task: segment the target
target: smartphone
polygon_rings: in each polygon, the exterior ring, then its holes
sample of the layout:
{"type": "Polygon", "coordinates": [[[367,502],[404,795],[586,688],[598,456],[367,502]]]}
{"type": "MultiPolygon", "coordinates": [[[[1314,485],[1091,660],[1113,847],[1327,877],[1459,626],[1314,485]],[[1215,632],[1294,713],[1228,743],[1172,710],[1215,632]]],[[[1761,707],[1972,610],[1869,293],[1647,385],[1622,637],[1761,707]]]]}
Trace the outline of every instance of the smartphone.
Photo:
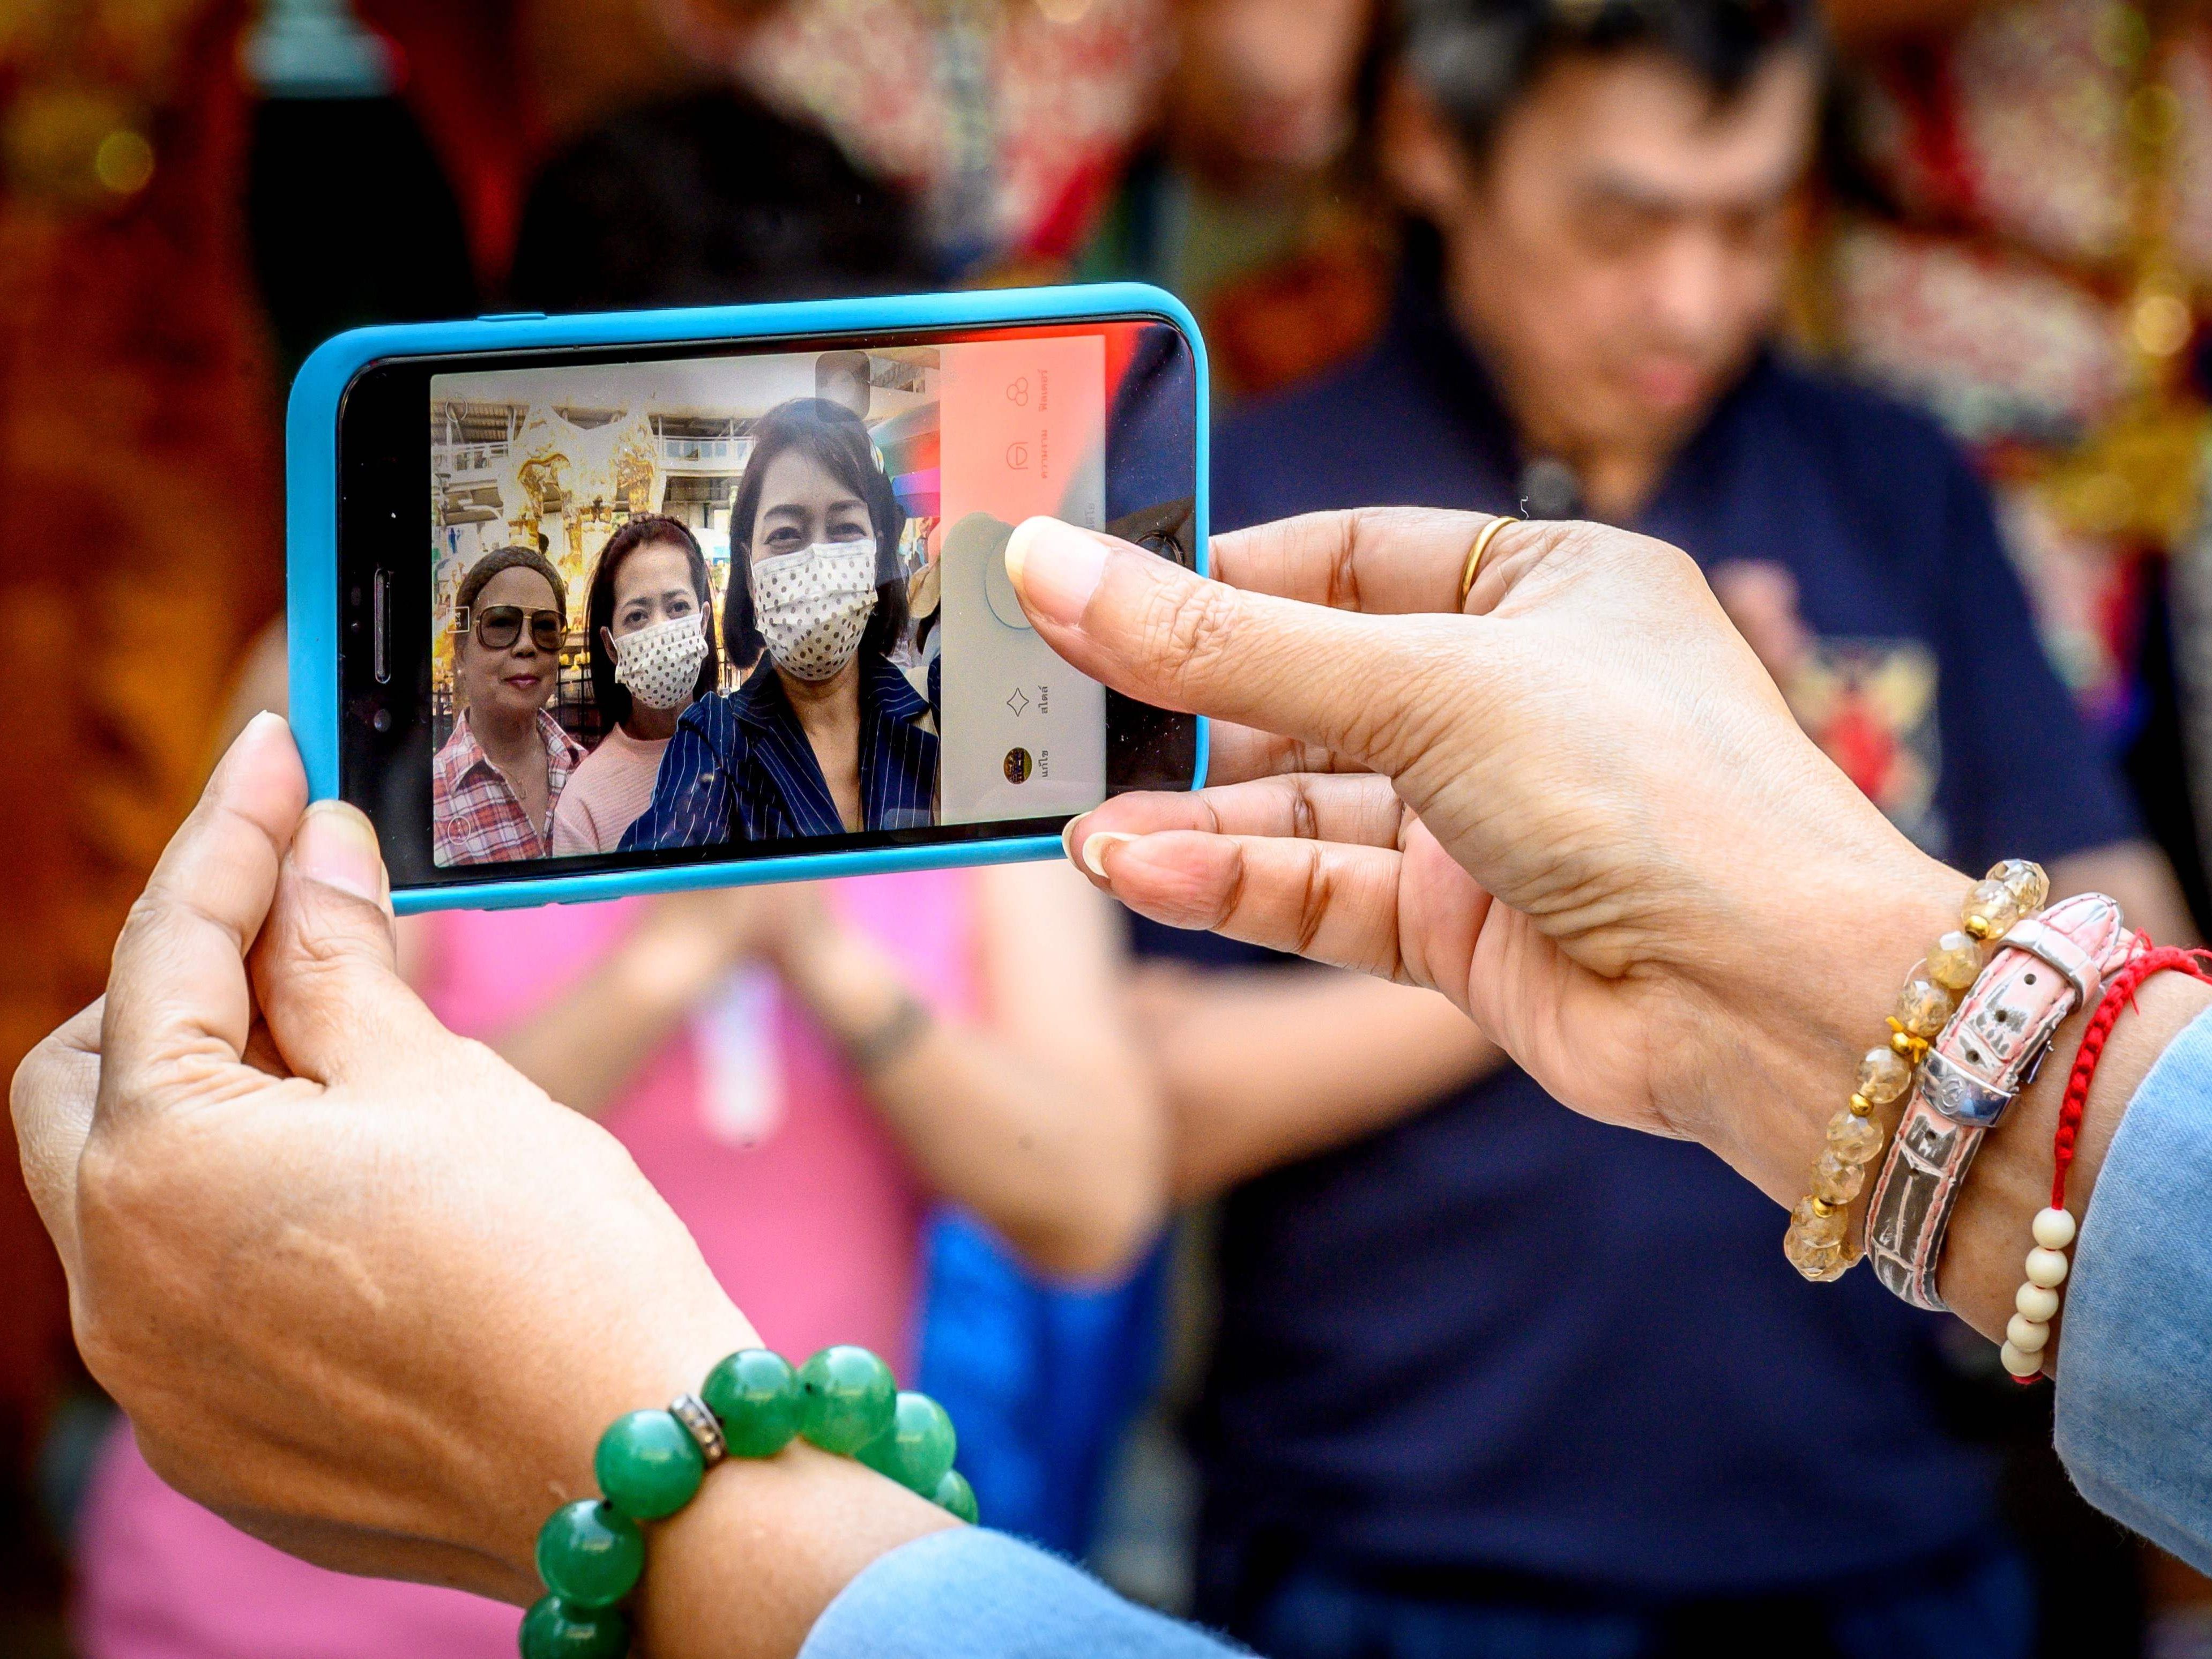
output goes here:
{"type": "Polygon", "coordinates": [[[1052,856],[1066,821],[1123,790],[1194,787],[1205,775],[1205,723],[1113,694],[1063,663],[1027,623],[1003,568],[1011,527],[1038,513],[1114,532],[1201,574],[1206,569],[1206,365],[1197,325],[1171,295],[1141,284],[1106,285],[553,318],[528,315],[355,331],[325,343],[301,369],[287,416],[291,714],[314,795],[350,800],[378,825],[399,911],[593,900],[631,893],[1052,856]]]}

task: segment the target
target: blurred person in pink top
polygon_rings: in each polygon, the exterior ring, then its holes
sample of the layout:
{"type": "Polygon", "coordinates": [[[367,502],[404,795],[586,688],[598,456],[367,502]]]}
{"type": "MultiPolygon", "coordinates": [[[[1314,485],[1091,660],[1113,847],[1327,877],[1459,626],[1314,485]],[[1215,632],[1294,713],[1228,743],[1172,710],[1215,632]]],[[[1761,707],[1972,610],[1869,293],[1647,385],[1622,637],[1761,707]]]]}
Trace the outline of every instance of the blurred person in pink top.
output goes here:
{"type": "Polygon", "coordinates": [[[678,519],[657,514],[633,518],[608,540],[594,567],[586,607],[595,702],[609,721],[605,736],[574,772],[554,813],[550,848],[555,857],[615,851],[624,831],[651,801],[659,763],[681,715],[694,702],[717,689],[720,671],[714,639],[712,595],[707,562],[691,531],[678,519]]]}
{"type": "MultiPolygon", "coordinates": [[[[1155,1085],[1125,1022],[1119,928],[1104,902],[1064,866],[1024,865],[503,912],[448,912],[401,923],[401,965],[443,1022],[489,1043],[560,1101],[607,1124],[692,1231],[708,1263],[771,1345],[796,1359],[833,1340],[866,1344],[911,1376],[924,1206],[937,1195],[971,1208],[1042,1269],[1078,1275],[1112,1272],[1148,1243],[1164,1212],[1164,1122],[1155,1085]]],[[[169,1490],[147,1467],[124,1424],[103,1450],[80,1526],[76,1644],[84,1659],[504,1659],[514,1652],[518,1610],[450,1589],[340,1576],[282,1554],[169,1490]]],[[[284,699],[281,629],[258,647],[234,724],[284,699]]]]}

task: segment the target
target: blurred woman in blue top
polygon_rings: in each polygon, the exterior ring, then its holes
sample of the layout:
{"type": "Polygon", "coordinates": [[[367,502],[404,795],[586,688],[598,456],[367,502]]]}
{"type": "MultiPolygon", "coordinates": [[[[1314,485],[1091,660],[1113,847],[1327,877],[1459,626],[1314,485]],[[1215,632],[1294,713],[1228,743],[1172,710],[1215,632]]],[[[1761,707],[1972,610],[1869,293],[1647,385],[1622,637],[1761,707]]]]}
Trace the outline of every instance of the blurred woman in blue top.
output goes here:
{"type": "Polygon", "coordinates": [[[732,663],[760,662],[738,690],[702,698],[685,713],[662,761],[653,802],[623,839],[625,850],[822,836],[926,825],[933,822],[939,749],[927,705],[890,658],[908,617],[896,550],[905,519],[859,416],[828,400],[799,398],[762,416],[731,513],[732,574],[723,607],[723,645],[732,663]]]}

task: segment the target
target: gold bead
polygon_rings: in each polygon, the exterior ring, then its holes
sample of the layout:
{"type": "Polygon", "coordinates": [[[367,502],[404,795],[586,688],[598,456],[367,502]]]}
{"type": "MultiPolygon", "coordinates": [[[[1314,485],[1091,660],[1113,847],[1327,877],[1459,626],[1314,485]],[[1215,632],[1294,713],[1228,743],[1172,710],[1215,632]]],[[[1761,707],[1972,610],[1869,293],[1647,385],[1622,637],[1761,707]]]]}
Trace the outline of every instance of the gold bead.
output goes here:
{"type": "Polygon", "coordinates": [[[1863,1094],[1855,1092],[1850,1097],[1849,1109],[1856,1115],[1867,1116],[1872,1111],[1872,1103],[1863,1094]]]}
{"type": "Polygon", "coordinates": [[[1972,915],[1966,917],[1964,922],[1964,930],[1978,942],[1986,942],[1993,937],[1994,930],[1987,919],[1978,915],[1972,915]]]}
{"type": "Polygon", "coordinates": [[[1909,1059],[1913,1055],[1916,1041],[1911,1035],[1900,1030],[1892,1033],[1890,1046],[1893,1052],[1903,1057],[1909,1059]]]}
{"type": "Polygon", "coordinates": [[[1830,1217],[1837,1213],[1837,1206],[1832,1205],[1817,1195],[1810,1195],[1808,1200],[1814,1214],[1823,1218],[1830,1217]]]}

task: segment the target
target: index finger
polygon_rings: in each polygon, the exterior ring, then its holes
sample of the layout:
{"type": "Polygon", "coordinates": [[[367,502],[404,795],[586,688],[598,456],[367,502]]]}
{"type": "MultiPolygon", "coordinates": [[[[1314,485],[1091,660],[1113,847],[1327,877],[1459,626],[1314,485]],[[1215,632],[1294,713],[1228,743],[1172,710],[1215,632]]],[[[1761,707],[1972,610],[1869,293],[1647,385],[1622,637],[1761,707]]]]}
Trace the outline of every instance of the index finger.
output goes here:
{"type": "Polygon", "coordinates": [[[101,1069],[100,1039],[103,1007],[96,1000],[51,1034],[25,1058],[15,1073],[10,1089],[11,1114],[27,1188],[68,1273],[73,1279],[78,1266],[76,1195],[78,1164],[89,1131],[101,1069]]]}
{"type": "Polygon", "coordinates": [[[283,852],[307,801],[307,780],[286,722],[265,713],[247,726],[216,769],[197,805],[168,844],[125,925],[113,952],[102,1030],[101,1110],[133,1099],[180,1061],[237,1062],[245,1050],[253,1017],[244,958],[270,908],[283,852]]]}
{"type": "Polygon", "coordinates": [[[1212,576],[1233,587],[1338,609],[1379,615],[1460,611],[1460,586],[1468,554],[1493,514],[1413,507],[1368,507],[1305,514],[1212,537],[1209,544],[1212,576]]]}

